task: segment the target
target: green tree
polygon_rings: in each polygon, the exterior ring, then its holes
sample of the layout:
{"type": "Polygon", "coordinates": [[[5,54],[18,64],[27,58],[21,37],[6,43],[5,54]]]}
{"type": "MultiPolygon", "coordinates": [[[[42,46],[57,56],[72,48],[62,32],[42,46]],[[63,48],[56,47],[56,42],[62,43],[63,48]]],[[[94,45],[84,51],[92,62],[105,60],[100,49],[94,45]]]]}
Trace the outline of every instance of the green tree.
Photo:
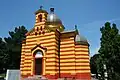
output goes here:
{"type": "Polygon", "coordinates": [[[6,44],[2,39],[1,37],[0,40],[0,73],[3,73],[8,66],[9,60],[9,55],[7,53],[7,48],[6,44]]]}
{"type": "MultiPolygon", "coordinates": [[[[101,62],[102,64],[106,64],[107,66],[107,70],[109,78],[109,80],[116,80],[120,79],[120,67],[119,69],[120,63],[120,36],[119,31],[116,26],[116,24],[112,24],[112,27],[111,24],[108,22],[106,22],[104,26],[101,28],[100,29],[102,35],[101,36],[101,40],[100,38],[101,42],[101,46],[99,50],[100,56],[98,59],[98,63],[101,62]]],[[[98,64],[98,68],[101,69],[99,68],[103,66],[99,64],[98,64]]],[[[102,71],[99,70],[99,73],[100,71],[102,75],[102,71]]]]}
{"type": "Polygon", "coordinates": [[[99,54],[97,54],[93,55],[90,59],[91,72],[93,74],[97,74],[97,66],[96,61],[99,56],[99,54]]]}
{"type": "Polygon", "coordinates": [[[20,63],[21,53],[22,41],[25,37],[26,32],[27,34],[27,29],[23,26],[19,26],[21,27],[15,27],[14,31],[9,31],[9,34],[10,36],[6,38],[4,38],[5,42],[6,42],[8,54],[10,58],[9,61],[9,68],[12,69],[19,69],[20,67],[20,63]]]}
{"type": "Polygon", "coordinates": [[[92,74],[96,74],[96,78],[98,78],[98,74],[102,75],[101,76],[102,79],[104,75],[103,74],[103,65],[102,61],[101,54],[96,54],[94,55],[90,58],[90,62],[91,72],[92,74]]]}

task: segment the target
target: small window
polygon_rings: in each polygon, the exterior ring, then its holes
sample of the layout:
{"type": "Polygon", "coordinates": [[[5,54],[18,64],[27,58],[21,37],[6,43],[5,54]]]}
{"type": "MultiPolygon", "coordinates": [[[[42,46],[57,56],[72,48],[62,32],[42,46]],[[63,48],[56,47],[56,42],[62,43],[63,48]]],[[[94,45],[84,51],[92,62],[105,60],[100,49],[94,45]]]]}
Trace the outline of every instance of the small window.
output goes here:
{"type": "Polygon", "coordinates": [[[39,22],[42,22],[42,14],[41,14],[37,17],[39,18],[39,22]]]}
{"type": "Polygon", "coordinates": [[[37,28],[37,32],[39,30],[38,26],[37,28]]]}
{"type": "Polygon", "coordinates": [[[42,32],[39,32],[39,36],[41,33],[42,32]]]}
{"type": "Polygon", "coordinates": [[[37,32],[35,32],[36,37],[37,36],[37,32]]]}
{"type": "Polygon", "coordinates": [[[42,30],[42,25],[40,28],[41,32],[42,30]]]}

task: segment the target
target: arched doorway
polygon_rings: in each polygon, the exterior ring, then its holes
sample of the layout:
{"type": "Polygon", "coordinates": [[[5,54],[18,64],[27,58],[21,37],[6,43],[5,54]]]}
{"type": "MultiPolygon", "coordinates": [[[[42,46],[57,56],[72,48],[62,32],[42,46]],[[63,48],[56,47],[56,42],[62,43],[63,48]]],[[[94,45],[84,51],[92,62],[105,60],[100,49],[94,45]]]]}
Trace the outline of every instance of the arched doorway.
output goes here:
{"type": "Polygon", "coordinates": [[[37,50],[36,52],[35,50],[34,57],[34,74],[37,75],[42,75],[43,69],[43,64],[42,66],[43,62],[43,52],[39,50],[37,50]]]}

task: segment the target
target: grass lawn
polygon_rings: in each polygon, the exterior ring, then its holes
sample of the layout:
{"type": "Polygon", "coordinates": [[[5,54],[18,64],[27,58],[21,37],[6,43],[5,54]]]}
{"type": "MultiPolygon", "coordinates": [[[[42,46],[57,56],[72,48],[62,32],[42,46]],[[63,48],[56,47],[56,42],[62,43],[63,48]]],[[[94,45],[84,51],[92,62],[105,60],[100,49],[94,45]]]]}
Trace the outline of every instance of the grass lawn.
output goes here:
{"type": "Polygon", "coordinates": [[[1,77],[6,77],[6,73],[1,73],[3,74],[0,74],[1,77]]]}

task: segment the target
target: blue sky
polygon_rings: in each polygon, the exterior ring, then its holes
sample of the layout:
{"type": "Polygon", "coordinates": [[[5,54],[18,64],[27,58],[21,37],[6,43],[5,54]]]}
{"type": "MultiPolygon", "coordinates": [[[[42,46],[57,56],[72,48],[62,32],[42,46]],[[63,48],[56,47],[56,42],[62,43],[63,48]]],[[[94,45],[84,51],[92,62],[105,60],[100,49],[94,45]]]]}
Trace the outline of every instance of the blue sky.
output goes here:
{"type": "Polygon", "coordinates": [[[102,27],[106,21],[108,21],[112,23],[116,23],[119,30],[120,28],[120,0],[0,0],[0,37],[7,37],[8,35],[8,31],[10,31],[14,29],[15,27],[23,25],[29,30],[34,26],[35,21],[35,17],[34,12],[39,9],[40,6],[42,5],[44,9],[48,11],[49,13],[49,8],[52,7],[56,8],[55,9],[55,13],[62,21],[67,31],[68,30],[74,29],[74,25],[77,25],[81,35],[84,35],[88,40],[90,44],[90,52],[91,56],[96,53],[100,46],[100,38],[101,36],[100,31],[100,27],[102,27]]]}

